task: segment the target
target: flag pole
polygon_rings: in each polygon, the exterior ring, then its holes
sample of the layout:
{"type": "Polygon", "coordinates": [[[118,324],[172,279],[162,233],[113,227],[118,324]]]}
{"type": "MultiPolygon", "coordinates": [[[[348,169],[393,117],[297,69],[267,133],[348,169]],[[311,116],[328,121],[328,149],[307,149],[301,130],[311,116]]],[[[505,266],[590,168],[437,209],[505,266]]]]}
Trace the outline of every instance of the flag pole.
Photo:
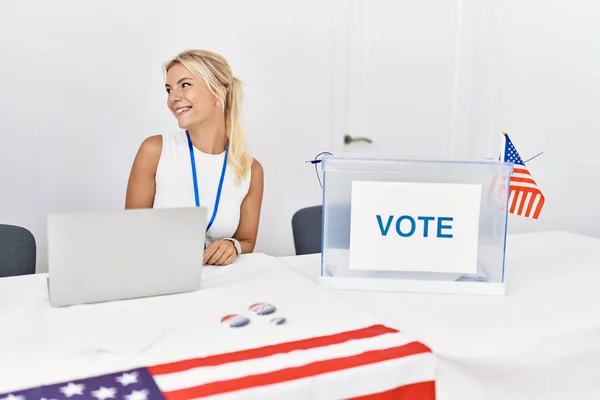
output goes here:
{"type": "Polygon", "coordinates": [[[504,152],[506,137],[507,137],[507,133],[503,131],[502,133],[501,140],[500,154],[499,161],[502,162],[504,158],[504,152]]]}

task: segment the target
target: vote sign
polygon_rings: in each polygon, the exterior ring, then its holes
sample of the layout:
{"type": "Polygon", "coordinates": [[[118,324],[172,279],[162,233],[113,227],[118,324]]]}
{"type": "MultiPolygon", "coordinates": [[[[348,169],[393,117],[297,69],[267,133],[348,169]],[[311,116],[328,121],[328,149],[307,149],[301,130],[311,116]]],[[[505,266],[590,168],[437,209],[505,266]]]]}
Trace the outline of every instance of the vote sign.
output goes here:
{"type": "Polygon", "coordinates": [[[475,273],[477,268],[477,257],[481,191],[481,185],[444,183],[384,182],[354,181],[352,185],[349,264],[350,270],[397,271],[438,272],[453,273],[475,273]]]}

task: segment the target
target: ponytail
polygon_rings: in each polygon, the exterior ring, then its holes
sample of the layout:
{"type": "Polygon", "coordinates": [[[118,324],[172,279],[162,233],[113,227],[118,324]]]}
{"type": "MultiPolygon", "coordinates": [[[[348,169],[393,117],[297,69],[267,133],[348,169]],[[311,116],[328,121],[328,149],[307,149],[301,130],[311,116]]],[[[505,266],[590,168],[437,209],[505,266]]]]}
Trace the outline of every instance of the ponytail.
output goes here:
{"type": "Polygon", "coordinates": [[[227,91],[225,105],[225,112],[224,112],[226,132],[229,143],[229,151],[228,162],[231,166],[236,176],[236,183],[239,184],[244,177],[249,173],[253,160],[247,148],[245,135],[242,118],[241,105],[243,98],[243,84],[238,78],[233,77],[232,82],[227,91]]]}

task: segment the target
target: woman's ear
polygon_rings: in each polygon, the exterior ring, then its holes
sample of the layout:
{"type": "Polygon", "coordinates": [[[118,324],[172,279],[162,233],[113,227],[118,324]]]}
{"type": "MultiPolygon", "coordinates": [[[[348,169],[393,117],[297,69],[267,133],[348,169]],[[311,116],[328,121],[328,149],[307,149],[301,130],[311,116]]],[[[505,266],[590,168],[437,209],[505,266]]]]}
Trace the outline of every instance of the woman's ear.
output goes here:
{"type": "Polygon", "coordinates": [[[226,113],[225,112],[225,108],[223,102],[222,103],[219,99],[215,97],[216,99],[215,105],[221,109],[222,114],[226,113]]]}

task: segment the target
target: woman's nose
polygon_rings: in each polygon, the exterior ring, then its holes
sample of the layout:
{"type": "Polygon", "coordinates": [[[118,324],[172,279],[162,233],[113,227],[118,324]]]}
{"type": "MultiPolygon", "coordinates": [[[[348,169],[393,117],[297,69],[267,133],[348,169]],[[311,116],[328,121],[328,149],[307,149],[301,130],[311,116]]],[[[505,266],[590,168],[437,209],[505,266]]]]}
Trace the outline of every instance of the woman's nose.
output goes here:
{"type": "Polygon", "coordinates": [[[171,91],[170,97],[169,99],[171,103],[175,104],[181,101],[181,97],[177,92],[173,91],[172,93],[171,91]]]}

